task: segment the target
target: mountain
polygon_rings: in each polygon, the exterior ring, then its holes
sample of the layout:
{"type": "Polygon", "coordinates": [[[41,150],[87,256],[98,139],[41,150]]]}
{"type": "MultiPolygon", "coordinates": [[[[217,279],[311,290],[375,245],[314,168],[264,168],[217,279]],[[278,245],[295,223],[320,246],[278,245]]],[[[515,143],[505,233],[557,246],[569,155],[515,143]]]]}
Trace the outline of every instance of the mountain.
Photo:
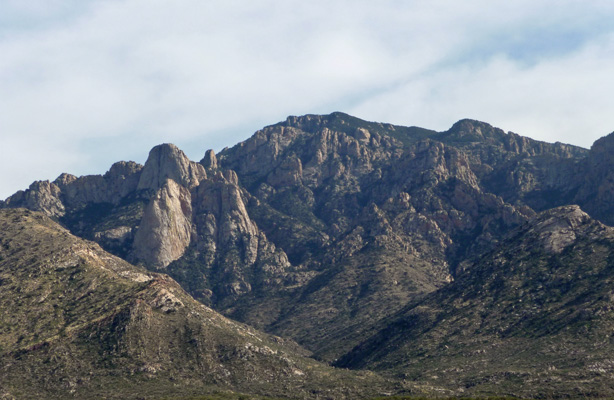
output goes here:
{"type": "Polygon", "coordinates": [[[144,166],[129,162],[116,163],[104,176],[76,177],[64,174],[53,182],[36,182],[27,190],[11,196],[4,205],[43,211],[61,222],[76,235],[98,242],[103,248],[131,262],[170,274],[193,296],[226,315],[278,335],[293,338],[323,359],[332,361],[368,337],[377,322],[412,301],[449,283],[464,267],[464,261],[495,246],[503,235],[533,217],[536,211],[560,204],[556,192],[574,193],[565,171],[581,172],[591,152],[573,146],[539,142],[472,120],[461,120],[446,132],[363,121],[340,112],[324,116],[312,115],[294,117],[256,132],[251,138],[218,154],[208,150],[200,163],[192,162],[175,145],[165,144],[153,148],[144,166]]]}
{"type": "Polygon", "coordinates": [[[394,386],[372,374],[357,374],[324,366],[304,356],[308,353],[292,342],[261,333],[245,325],[230,320],[191,298],[171,277],[136,267],[102,250],[97,244],[77,238],[43,214],[22,209],[0,210],[0,373],[0,394],[2,398],[158,398],[170,396],[203,394],[229,390],[294,398],[354,398],[377,394],[394,386]]]}
{"type": "MultiPolygon", "coordinates": [[[[75,235],[98,243],[103,249],[150,272],[169,274],[188,294],[217,312],[263,331],[299,342],[316,360],[403,374],[405,352],[398,353],[401,361],[379,364],[380,355],[371,345],[381,339],[389,324],[404,336],[403,315],[434,296],[464,290],[482,264],[475,261],[509,245],[510,237],[555,207],[577,204],[594,219],[612,225],[614,212],[612,174],[614,133],[597,141],[590,150],[560,143],[546,143],[501,130],[481,121],[461,120],[444,132],[365,121],[342,113],[293,117],[262,129],[246,140],[218,153],[208,149],[199,163],[191,160],[176,146],[166,143],[152,148],[145,165],[118,161],[103,175],[77,177],[64,173],[54,181],[38,181],[0,203],[0,208],[23,207],[46,214],[75,235]]],[[[420,329],[431,330],[429,318],[419,321],[420,329]]],[[[440,384],[418,373],[431,386],[440,384]]],[[[440,312],[457,313],[451,307],[440,312]]],[[[455,390],[459,386],[441,384],[455,390]]]]}
{"type": "Polygon", "coordinates": [[[614,289],[614,229],[592,219],[577,206],[566,206],[546,211],[514,231],[494,250],[476,259],[471,267],[451,284],[427,296],[386,321],[382,330],[339,360],[337,365],[354,368],[365,367],[438,386],[444,386],[454,393],[501,393],[542,398],[610,397],[614,395],[612,361],[614,354],[614,308],[612,304],[614,289]]]}

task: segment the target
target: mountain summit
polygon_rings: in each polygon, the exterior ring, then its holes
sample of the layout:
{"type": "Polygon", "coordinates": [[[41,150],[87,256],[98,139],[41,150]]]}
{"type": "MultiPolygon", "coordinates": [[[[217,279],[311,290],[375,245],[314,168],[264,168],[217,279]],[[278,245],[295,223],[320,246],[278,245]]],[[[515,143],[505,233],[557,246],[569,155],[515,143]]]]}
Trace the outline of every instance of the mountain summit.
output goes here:
{"type": "MultiPolygon", "coordinates": [[[[512,357],[515,347],[491,333],[517,326],[536,346],[547,345],[531,336],[540,322],[527,325],[531,311],[544,317],[538,321],[553,321],[553,309],[530,310],[523,305],[554,302],[560,313],[575,312],[573,289],[541,292],[533,287],[532,276],[547,281],[546,271],[563,262],[561,271],[572,268],[570,249],[578,249],[597,265],[607,265],[607,250],[590,255],[589,249],[609,241],[608,224],[613,224],[610,136],[597,141],[590,151],[570,145],[541,142],[473,120],[463,119],[444,132],[360,120],[341,112],[328,115],[293,116],[262,129],[243,142],[217,153],[206,149],[200,162],[191,161],[172,143],[153,148],[144,166],[131,162],[116,162],[105,175],[76,177],[65,173],[52,182],[40,181],[0,203],[1,208],[22,207],[43,213],[77,236],[98,243],[102,249],[151,272],[168,274],[191,296],[216,311],[268,333],[295,340],[320,360],[357,368],[375,368],[387,374],[420,380],[458,394],[455,388],[469,385],[481,393],[496,393],[496,386],[470,384],[470,379],[484,379],[485,369],[460,369],[452,384],[434,380],[414,371],[426,368],[434,372],[454,357],[439,348],[444,337],[464,355],[466,332],[476,332],[451,323],[449,316],[462,315],[469,325],[478,324],[475,313],[485,316],[491,330],[479,337],[503,344],[501,357],[512,357]],[[513,309],[492,300],[500,295],[523,304],[520,323],[508,315],[513,309]],[[505,271],[492,269],[503,262],[492,254],[505,254],[505,271]],[[410,349],[404,338],[410,338],[424,350],[410,349]],[[467,300],[467,314],[457,308],[467,300]]],[[[537,386],[522,386],[536,392],[523,392],[518,384],[528,376],[511,374],[509,393],[537,394],[537,386]]],[[[569,339],[581,331],[570,328],[568,339],[584,350],[589,342],[569,339]]],[[[556,351],[557,363],[562,369],[566,353],[556,351]]],[[[503,377],[512,370],[493,361],[503,377]]],[[[609,393],[604,386],[596,385],[597,393],[609,393]]],[[[562,319],[563,326],[575,326],[572,320],[562,319]]],[[[592,274],[576,273],[591,282],[592,274]]],[[[566,360],[581,365],[572,356],[566,360]]]]}

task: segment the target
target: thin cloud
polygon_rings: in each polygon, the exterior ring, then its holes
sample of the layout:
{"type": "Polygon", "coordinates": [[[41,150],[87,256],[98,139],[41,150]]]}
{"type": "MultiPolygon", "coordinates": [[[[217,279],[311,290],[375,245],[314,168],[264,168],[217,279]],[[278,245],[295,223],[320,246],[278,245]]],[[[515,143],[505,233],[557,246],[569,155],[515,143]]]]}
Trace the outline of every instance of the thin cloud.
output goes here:
{"type": "Polygon", "coordinates": [[[607,96],[614,88],[608,73],[613,65],[611,28],[614,6],[610,1],[476,1],[462,3],[449,1],[311,1],[181,1],[151,0],[77,1],[43,0],[30,2],[10,1],[0,4],[0,140],[1,156],[0,197],[5,197],[36,179],[52,179],[64,171],[79,174],[104,172],[115,160],[130,159],[143,162],[150,147],[162,142],[174,142],[187,150],[189,156],[198,160],[209,146],[217,149],[247,138],[256,129],[295,114],[345,111],[368,119],[444,130],[461,117],[478,118],[506,129],[544,140],[569,142],[585,146],[614,128],[614,117],[609,117],[614,101],[607,96]]]}

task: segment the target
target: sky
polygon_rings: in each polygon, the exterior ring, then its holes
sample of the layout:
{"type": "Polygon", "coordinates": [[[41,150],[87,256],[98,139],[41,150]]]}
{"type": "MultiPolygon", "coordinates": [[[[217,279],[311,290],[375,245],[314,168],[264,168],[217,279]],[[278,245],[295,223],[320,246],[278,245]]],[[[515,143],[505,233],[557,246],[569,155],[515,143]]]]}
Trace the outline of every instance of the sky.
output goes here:
{"type": "Polygon", "coordinates": [[[470,117],[539,140],[569,143],[589,148],[596,139],[614,131],[614,2],[609,0],[447,0],[325,0],[0,0],[0,198],[5,198],[36,180],[53,180],[64,171],[78,176],[104,173],[115,161],[132,160],[143,164],[151,147],[164,142],[175,143],[197,162],[210,147],[217,151],[248,138],[258,129],[285,119],[288,115],[323,114],[340,111],[368,120],[446,131],[457,120],[470,117]]]}

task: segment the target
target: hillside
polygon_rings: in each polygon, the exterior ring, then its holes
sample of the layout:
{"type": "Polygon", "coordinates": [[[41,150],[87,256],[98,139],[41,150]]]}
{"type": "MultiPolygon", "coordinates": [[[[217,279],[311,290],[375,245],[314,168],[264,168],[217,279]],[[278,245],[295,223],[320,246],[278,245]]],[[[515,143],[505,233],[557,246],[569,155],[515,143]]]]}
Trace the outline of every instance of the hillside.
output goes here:
{"type": "Polygon", "coordinates": [[[305,357],[306,352],[292,342],[263,334],[245,325],[229,320],[193,299],[166,275],[147,272],[103,251],[98,245],[75,237],[43,214],[20,209],[0,211],[0,380],[0,395],[4,398],[153,398],[232,391],[297,398],[353,398],[373,395],[392,388],[391,384],[370,373],[355,373],[334,370],[305,357]]]}
{"type": "Polygon", "coordinates": [[[576,206],[567,206],[543,212],[535,219],[510,234],[500,246],[476,260],[472,266],[453,283],[410,306],[383,324],[383,329],[337,362],[338,366],[368,368],[406,378],[447,387],[455,393],[502,393],[520,396],[553,397],[610,397],[614,395],[612,361],[614,357],[614,310],[612,304],[614,289],[614,229],[593,220],[576,206]]]}

